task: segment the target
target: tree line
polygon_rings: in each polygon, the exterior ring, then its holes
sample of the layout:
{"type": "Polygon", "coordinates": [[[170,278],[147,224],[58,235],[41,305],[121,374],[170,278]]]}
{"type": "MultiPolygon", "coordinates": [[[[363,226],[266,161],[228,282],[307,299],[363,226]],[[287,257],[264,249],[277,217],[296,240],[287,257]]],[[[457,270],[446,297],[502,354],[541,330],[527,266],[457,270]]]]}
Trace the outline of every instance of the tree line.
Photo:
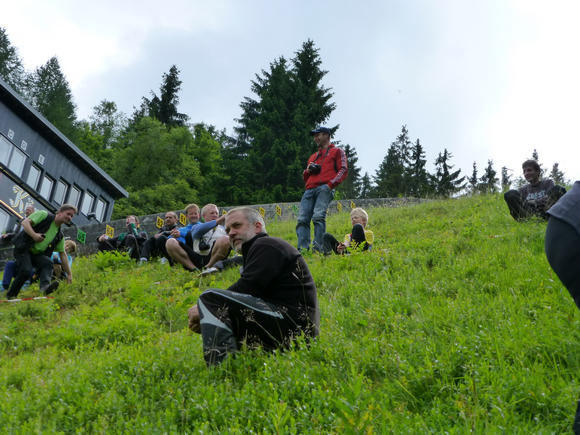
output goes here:
{"type": "MultiPolygon", "coordinates": [[[[251,95],[240,102],[241,114],[231,135],[215,126],[191,122],[188,115],[178,111],[181,82],[179,67],[173,65],[162,76],[159,89],[144,96],[129,115],[120,112],[114,101],[104,99],[95,107],[88,119],[78,119],[72,93],[57,58],[53,57],[33,71],[26,71],[5,30],[0,27],[0,76],[84,152],[129,191],[129,198],[116,201],[113,218],[134,214],[142,215],[180,208],[191,202],[236,205],[244,204],[299,201],[303,190],[302,170],[314,147],[309,131],[315,126],[325,124],[336,107],[332,90],[322,85],[325,74],[319,52],[312,40],[305,41],[289,60],[282,56],[269,63],[269,68],[256,73],[251,83],[251,95]]],[[[427,172],[425,152],[420,140],[411,141],[407,127],[403,125],[400,133],[388,147],[384,158],[374,175],[361,174],[355,147],[337,140],[333,141],[345,150],[349,166],[349,176],[337,189],[338,198],[360,198],[405,196],[426,197],[447,197],[463,192],[494,192],[512,184],[508,169],[502,168],[501,186],[491,159],[482,176],[478,177],[475,161],[471,178],[465,176],[451,164],[452,155],[446,148],[435,158],[435,173],[427,172]]],[[[563,177],[556,162],[552,172],[563,177]]],[[[339,124],[330,128],[336,133],[339,124]]]]}

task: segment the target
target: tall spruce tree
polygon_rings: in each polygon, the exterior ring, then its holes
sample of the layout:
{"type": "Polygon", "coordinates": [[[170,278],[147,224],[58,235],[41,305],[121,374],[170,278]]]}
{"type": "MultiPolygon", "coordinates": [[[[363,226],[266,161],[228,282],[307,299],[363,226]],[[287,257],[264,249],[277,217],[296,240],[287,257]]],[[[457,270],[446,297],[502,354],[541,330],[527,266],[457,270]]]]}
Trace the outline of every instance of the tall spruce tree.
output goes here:
{"type": "Polygon", "coordinates": [[[364,199],[372,197],[373,187],[371,183],[371,180],[369,175],[367,171],[365,173],[361,180],[360,198],[364,199]]]}
{"type": "Polygon", "coordinates": [[[554,163],[551,171],[549,177],[553,180],[555,184],[563,186],[567,183],[565,178],[565,174],[559,169],[559,163],[554,163]]]}
{"type": "Polygon", "coordinates": [[[22,92],[22,88],[25,74],[24,68],[16,48],[12,46],[9,38],[4,28],[0,27],[0,77],[10,85],[16,92],[22,92]]]}
{"type": "Polygon", "coordinates": [[[182,82],[179,77],[180,70],[173,64],[168,73],[164,73],[162,77],[162,83],[160,89],[160,95],[158,96],[151,90],[151,99],[143,97],[141,107],[134,114],[134,121],[143,116],[148,116],[158,120],[170,128],[184,126],[189,118],[186,114],[179,113],[177,108],[179,104],[179,93],[182,82]]]}
{"type": "Polygon", "coordinates": [[[469,190],[470,190],[472,194],[478,192],[479,188],[479,182],[477,166],[475,160],[473,163],[472,175],[468,178],[469,190]]]}
{"type": "Polygon", "coordinates": [[[501,183],[502,191],[505,192],[509,190],[511,186],[512,182],[512,175],[510,175],[508,171],[511,171],[506,167],[504,165],[501,169],[501,183]]]}
{"type": "Polygon", "coordinates": [[[344,145],[345,146],[339,145],[344,150],[348,164],[348,177],[338,186],[337,191],[341,193],[341,198],[348,199],[352,199],[359,198],[361,186],[361,179],[360,175],[361,169],[357,164],[358,162],[358,158],[356,150],[348,144],[344,145]]]}
{"type": "Polygon", "coordinates": [[[451,172],[454,166],[449,164],[452,157],[452,154],[448,152],[446,148],[445,148],[443,153],[440,153],[435,161],[436,170],[435,181],[435,190],[437,194],[443,197],[448,197],[462,190],[465,186],[464,179],[465,181],[465,176],[459,177],[461,170],[451,172]]]}
{"type": "Polygon", "coordinates": [[[373,193],[375,197],[394,197],[402,195],[403,187],[404,166],[399,153],[399,149],[394,141],[389,147],[387,151],[387,154],[379,166],[374,177],[375,187],[373,193]]]}
{"type": "Polygon", "coordinates": [[[497,173],[493,167],[493,160],[488,160],[488,164],[486,168],[484,173],[480,179],[481,181],[481,188],[484,192],[489,193],[493,193],[497,192],[497,182],[499,181],[496,175],[497,173]]]}
{"type": "MultiPolygon", "coordinates": [[[[246,186],[244,190],[236,188],[236,195],[239,202],[292,201],[300,198],[304,189],[302,174],[308,157],[317,149],[308,132],[314,127],[325,122],[335,108],[335,104],[330,102],[333,93],[322,85],[322,80],[327,72],[321,69],[321,60],[312,40],[307,40],[289,63],[284,57],[280,57],[270,64],[269,70],[262,70],[251,83],[251,88],[254,98],[245,97],[241,105],[242,113],[234,130],[237,136],[233,144],[224,156],[228,158],[245,158],[238,165],[236,179],[239,185],[246,186]]],[[[224,161],[227,167],[231,162],[224,161]]]]}
{"type": "Polygon", "coordinates": [[[425,156],[425,152],[418,138],[410,150],[410,164],[408,174],[408,193],[413,196],[418,197],[425,197],[432,192],[432,188],[429,175],[425,168],[426,161],[425,156]]]}
{"type": "Polygon", "coordinates": [[[38,68],[30,75],[26,78],[26,93],[33,106],[40,112],[57,128],[66,136],[71,140],[75,141],[76,128],[75,124],[76,120],[76,110],[69,84],[61,70],[57,57],[51,57],[46,64],[38,68]]]}

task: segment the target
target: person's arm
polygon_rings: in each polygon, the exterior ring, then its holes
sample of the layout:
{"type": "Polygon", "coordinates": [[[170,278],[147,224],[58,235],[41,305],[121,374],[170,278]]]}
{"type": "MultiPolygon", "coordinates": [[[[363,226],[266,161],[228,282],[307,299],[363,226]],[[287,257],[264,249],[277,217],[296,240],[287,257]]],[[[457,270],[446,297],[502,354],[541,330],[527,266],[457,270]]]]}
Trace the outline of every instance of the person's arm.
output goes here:
{"type": "Polygon", "coordinates": [[[217,220],[211,221],[194,226],[191,230],[191,235],[193,239],[200,238],[207,232],[216,227],[218,223],[217,224],[217,220]]]}
{"type": "Polygon", "coordinates": [[[194,332],[199,333],[201,332],[200,321],[200,317],[198,307],[197,305],[193,305],[188,311],[188,325],[190,329],[194,332]]]}
{"type": "Polygon", "coordinates": [[[63,269],[66,274],[67,280],[68,283],[72,283],[72,272],[68,259],[66,252],[61,252],[59,253],[61,262],[63,269]]]}
{"type": "Polygon", "coordinates": [[[348,170],[347,161],[346,155],[343,149],[337,147],[333,149],[337,150],[333,154],[333,158],[335,166],[338,169],[335,176],[327,183],[330,189],[333,189],[339,185],[345,179],[348,174],[348,170]]]}
{"type": "Polygon", "coordinates": [[[46,235],[42,234],[36,233],[29,218],[25,218],[22,222],[22,227],[25,232],[30,236],[35,243],[39,243],[43,241],[46,235]]]}

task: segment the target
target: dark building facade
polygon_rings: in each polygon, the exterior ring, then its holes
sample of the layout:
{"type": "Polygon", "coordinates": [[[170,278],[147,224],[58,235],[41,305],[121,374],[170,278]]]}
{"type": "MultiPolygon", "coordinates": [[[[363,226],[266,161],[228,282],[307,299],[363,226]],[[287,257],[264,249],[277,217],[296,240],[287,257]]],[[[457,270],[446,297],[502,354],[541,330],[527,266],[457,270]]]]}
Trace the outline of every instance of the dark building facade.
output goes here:
{"type": "Polygon", "coordinates": [[[110,220],[115,200],[128,196],[127,191],[113,179],[4,82],[0,78],[0,232],[10,231],[14,225],[24,214],[25,207],[31,203],[37,209],[42,209],[54,212],[63,204],[68,203],[75,205],[79,212],[72,221],[78,226],[110,220]]]}

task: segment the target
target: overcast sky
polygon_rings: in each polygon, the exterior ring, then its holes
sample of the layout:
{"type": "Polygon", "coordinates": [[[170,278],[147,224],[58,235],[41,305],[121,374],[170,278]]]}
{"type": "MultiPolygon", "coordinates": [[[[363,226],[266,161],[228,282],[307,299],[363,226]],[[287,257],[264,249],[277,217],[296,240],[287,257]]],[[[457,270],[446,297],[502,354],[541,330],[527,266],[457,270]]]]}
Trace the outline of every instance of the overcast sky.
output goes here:
{"type": "Polygon", "coordinates": [[[569,179],[580,179],[580,148],[577,124],[580,116],[580,25],[580,1],[491,0],[307,1],[240,0],[220,1],[175,0],[171,2],[106,0],[91,3],[72,0],[36,1],[22,0],[3,3],[1,23],[29,71],[56,55],[72,89],[79,118],[87,118],[102,99],[112,100],[128,115],[151,90],[158,92],[162,76],[174,63],[181,71],[182,86],[180,111],[188,114],[193,122],[206,122],[231,133],[240,112],[239,102],[250,94],[250,80],[280,55],[290,59],[306,39],[314,40],[327,73],[323,85],[333,89],[336,106],[328,125],[341,124],[335,138],[356,148],[362,169],[373,176],[391,143],[406,123],[412,140],[419,138],[425,148],[430,172],[437,154],[446,147],[454,156],[452,162],[469,176],[475,160],[481,173],[491,158],[498,173],[503,165],[520,175],[520,164],[537,149],[542,165],[549,170],[556,161],[569,179]]]}

